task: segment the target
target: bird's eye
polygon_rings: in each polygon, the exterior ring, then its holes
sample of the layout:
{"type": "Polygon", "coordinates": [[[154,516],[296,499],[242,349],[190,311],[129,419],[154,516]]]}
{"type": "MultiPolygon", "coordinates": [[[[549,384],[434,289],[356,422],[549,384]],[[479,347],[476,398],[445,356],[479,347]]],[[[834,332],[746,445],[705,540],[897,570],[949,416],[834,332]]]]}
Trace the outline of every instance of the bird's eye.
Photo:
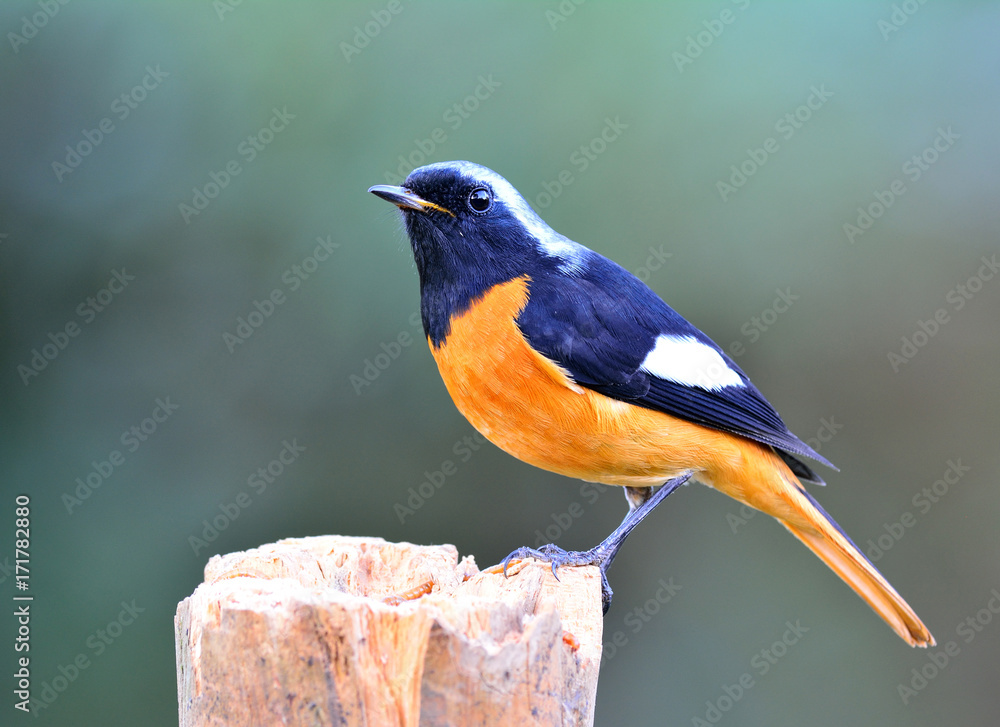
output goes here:
{"type": "Polygon", "coordinates": [[[473,212],[480,214],[487,212],[492,205],[493,199],[488,189],[482,187],[478,187],[469,194],[468,201],[468,205],[473,212]]]}

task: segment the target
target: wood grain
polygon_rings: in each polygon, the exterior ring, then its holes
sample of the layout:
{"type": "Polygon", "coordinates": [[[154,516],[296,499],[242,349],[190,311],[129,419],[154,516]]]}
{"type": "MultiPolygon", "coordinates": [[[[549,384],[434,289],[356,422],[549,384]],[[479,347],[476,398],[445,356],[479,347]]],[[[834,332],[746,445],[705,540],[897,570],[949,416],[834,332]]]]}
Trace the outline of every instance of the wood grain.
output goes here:
{"type": "Polygon", "coordinates": [[[213,557],[205,567],[205,582],[178,606],[175,622],[180,723],[182,727],[210,725],[401,725],[592,725],[601,653],[602,618],[599,571],[595,568],[563,568],[556,582],[547,566],[530,561],[513,577],[478,569],[472,557],[459,558],[454,545],[424,546],[367,538],[323,536],[279,541],[248,551],[213,557]],[[408,590],[418,597],[391,605],[408,590]]]}

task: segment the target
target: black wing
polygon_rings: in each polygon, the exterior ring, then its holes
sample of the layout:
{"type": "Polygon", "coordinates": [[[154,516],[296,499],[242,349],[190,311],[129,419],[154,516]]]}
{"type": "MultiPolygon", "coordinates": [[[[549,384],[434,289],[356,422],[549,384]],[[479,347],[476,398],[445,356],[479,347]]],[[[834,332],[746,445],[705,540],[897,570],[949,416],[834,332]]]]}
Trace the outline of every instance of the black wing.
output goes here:
{"type": "Polygon", "coordinates": [[[737,365],[716,344],[667,305],[639,279],[610,260],[591,252],[583,269],[569,274],[556,270],[539,271],[530,283],[530,298],[517,323],[532,347],[565,369],[578,384],[612,397],[773,446],[798,477],[815,482],[823,482],[812,470],[791,454],[803,455],[836,469],[833,465],[788,430],[778,414],[737,365]],[[661,357],[666,367],[642,366],[659,342],[679,354],[693,353],[698,365],[661,357]],[[697,366],[708,363],[714,370],[704,376],[698,375],[697,366]]]}

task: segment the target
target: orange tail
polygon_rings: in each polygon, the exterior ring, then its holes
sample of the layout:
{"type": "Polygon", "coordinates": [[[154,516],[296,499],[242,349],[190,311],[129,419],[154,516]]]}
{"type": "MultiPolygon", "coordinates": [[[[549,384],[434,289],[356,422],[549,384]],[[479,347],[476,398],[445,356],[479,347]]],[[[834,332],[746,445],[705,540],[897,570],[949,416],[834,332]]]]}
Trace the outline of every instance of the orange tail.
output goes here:
{"type": "Polygon", "coordinates": [[[787,529],[808,547],[864,599],[890,626],[903,639],[912,646],[926,647],[935,645],[935,639],[913,610],[827,514],[814,504],[820,515],[826,519],[819,533],[812,533],[781,521],[787,529]]]}
{"type": "MultiPolygon", "coordinates": [[[[935,644],[934,638],[913,610],[811,495],[805,491],[790,470],[779,475],[784,482],[774,487],[774,477],[769,488],[763,492],[757,489],[749,504],[773,516],[822,560],[869,604],[903,640],[912,646],[927,647],[935,644]]],[[[781,462],[780,469],[788,469],[781,462]]]]}

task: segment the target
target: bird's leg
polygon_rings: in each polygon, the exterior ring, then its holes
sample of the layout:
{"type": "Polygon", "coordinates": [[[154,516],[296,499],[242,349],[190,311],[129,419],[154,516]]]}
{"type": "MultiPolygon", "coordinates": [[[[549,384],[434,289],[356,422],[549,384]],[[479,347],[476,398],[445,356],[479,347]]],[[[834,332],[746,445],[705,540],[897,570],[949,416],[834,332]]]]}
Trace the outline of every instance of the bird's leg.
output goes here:
{"type": "Polygon", "coordinates": [[[637,509],[652,497],[656,488],[652,487],[638,487],[624,486],[624,493],[628,503],[630,512],[637,509]]]}
{"type": "Polygon", "coordinates": [[[627,488],[626,495],[630,504],[630,510],[622,522],[602,543],[587,551],[566,551],[553,544],[548,544],[537,549],[522,547],[509,554],[501,563],[505,576],[508,564],[511,560],[531,558],[549,563],[553,574],[558,580],[557,569],[562,566],[596,565],[600,569],[602,581],[602,594],[603,610],[606,615],[613,596],[613,592],[608,582],[606,572],[629,533],[663,500],[680,486],[686,484],[693,473],[687,473],[666,482],[650,494],[651,488],[627,488]]]}

